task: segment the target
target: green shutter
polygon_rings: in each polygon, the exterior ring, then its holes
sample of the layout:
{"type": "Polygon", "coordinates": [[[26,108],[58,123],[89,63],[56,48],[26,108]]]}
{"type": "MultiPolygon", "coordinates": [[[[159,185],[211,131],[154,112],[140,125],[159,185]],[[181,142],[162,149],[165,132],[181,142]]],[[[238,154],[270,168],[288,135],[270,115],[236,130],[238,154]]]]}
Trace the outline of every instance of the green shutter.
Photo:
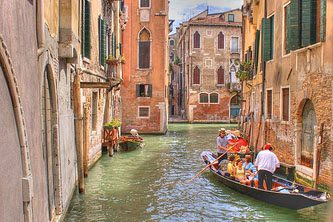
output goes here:
{"type": "Polygon", "coordinates": [[[263,18],[262,21],[262,31],[263,39],[262,43],[263,49],[263,57],[264,61],[269,61],[271,58],[271,24],[270,19],[263,18]]]}
{"type": "Polygon", "coordinates": [[[260,30],[258,30],[256,31],[255,44],[255,53],[254,58],[255,72],[257,72],[258,64],[259,56],[259,52],[260,36],[260,30]]]}
{"type": "Polygon", "coordinates": [[[302,0],[301,3],[301,12],[302,14],[301,19],[302,23],[301,30],[301,46],[304,47],[315,43],[316,41],[316,19],[317,15],[316,10],[317,0],[302,0]]]}
{"type": "Polygon", "coordinates": [[[300,48],[300,11],[299,0],[291,0],[290,7],[289,11],[293,13],[289,13],[289,30],[287,31],[289,44],[289,50],[295,50],[299,48],[300,48]]]}
{"type": "Polygon", "coordinates": [[[101,20],[102,20],[100,16],[98,18],[98,37],[99,53],[99,63],[101,66],[102,62],[102,55],[101,51],[102,53],[101,46],[101,38],[102,40],[101,34],[102,36],[101,31],[101,20]]]}
{"type": "Polygon", "coordinates": [[[148,86],[148,96],[151,97],[152,97],[152,86],[150,83],[148,86]]]}
{"type": "Polygon", "coordinates": [[[119,54],[122,55],[123,54],[122,51],[122,45],[123,44],[119,43],[119,54]]]}
{"type": "Polygon", "coordinates": [[[286,15],[285,13],[286,19],[285,17],[286,24],[285,24],[286,26],[285,31],[286,31],[285,35],[286,39],[285,41],[286,43],[285,48],[287,55],[290,52],[291,48],[291,42],[293,41],[291,37],[291,19],[290,8],[290,4],[286,6],[285,9],[286,15]]]}
{"type": "Polygon", "coordinates": [[[325,41],[326,37],[326,4],[327,0],[321,0],[320,3],[320,39],[321,41],[325,41]]]}
{"type": "Polygon", "coordinates": [[[84,21],[83,32],[84,40],[83,45],[84,43],[83,49],[83,53],[84,57],[86,57],[90,59],[90,4],[92,4],[88,1],[84,0],[84,21]]]}
{"type": "Polygon", "coordinates": [[[271,27],[270,34],[270,59],[273,59],[274,51],[274,20],[275,22],[274,17],[275,19],[274,15],[269,18],[270,22],[270,29],[271,27]]]}
{"type": "Polygon", "coordinates": [[[136,86],[136,97],[140,97],[140,86],[138,83],[136,86]]]}
{"type": "Polygon", "coordinates": [[[101,65],[103,65],[104,67],[106,60],[106,24],[104,20],[101,20],[101,52],[100,50],[101,56],[101,65]]]}
{"type": "Polygon", "coordinates": [[[116,50],[117,47],[116,42],[116,37],[117,36],[113,35],[113,52],[115,59],[117,57],[116,50]]]}

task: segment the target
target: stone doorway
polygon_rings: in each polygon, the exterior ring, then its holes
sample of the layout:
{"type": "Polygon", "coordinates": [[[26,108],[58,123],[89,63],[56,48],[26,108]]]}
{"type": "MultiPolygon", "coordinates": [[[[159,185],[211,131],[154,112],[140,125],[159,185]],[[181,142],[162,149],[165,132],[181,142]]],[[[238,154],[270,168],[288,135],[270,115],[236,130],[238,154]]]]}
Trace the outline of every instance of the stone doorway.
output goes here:
{"type": "Polygon", "coordinates": [[[42,85],[41,103],[42,127],[42,133],[43,139],[42,143],[43,149],[43,158],[45,166],[46,177],[46,186],[48,198],[48,202],[49,220],[52,220],[55,214],[55,193],[54,191],[56,186],[55,182],[54,173],[54,148],[55,150],[54,137],[55,133],[53,129],[54,121],[52,114],[54,113],[53,107],[54,101],[50,87],[51,83],[50,78],[51,74],[48,68],[46,67],[43,74],[42,85]]]}
{"type": "Polygon", "coordinates": [[[302,127],[301,142],[302,140],[301,147],[301,164],[310,168],[313,168],[314,150],[315,125],[316,126],[317,125],[315,109],[313,104],[311,100],[307,100],[304,105],[302,113],[302,127]]]}

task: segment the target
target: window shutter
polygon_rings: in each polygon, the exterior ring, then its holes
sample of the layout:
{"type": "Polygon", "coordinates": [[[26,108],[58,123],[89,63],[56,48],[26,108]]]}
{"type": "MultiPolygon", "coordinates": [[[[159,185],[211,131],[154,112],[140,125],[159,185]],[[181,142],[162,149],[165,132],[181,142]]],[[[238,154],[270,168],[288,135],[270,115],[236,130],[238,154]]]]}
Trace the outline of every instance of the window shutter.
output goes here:
{"type": "Polygon", "coordinates": [[[255,53],[254,58],[255,62],[254,60],[255,64],[254,62],[255,68],[255,73],[256,73],[258,65],[259,53],[260,36],[260,30],[258,30],[256,31],[255,44],[255,53]]]}
{"type": "Polygon", "coordinates": [[[84,26],[83,30],[84,30],[83,36],[84,34],[84,46],[83,51],[84,57],[91,59],[90,58],[90,4],[91,4],[90,2],[85,0],[84,3],[84,26]]]}
{"type": "Polygon", "coordinates": [[[300,22],[300,9],[299,0],[291,0],[289,11],[289,12],[293,12],[291,13],[289,13],[289,30],[287,26],[287,41],[289,41],[289,43],[287,42],[288,48],[289,46],[289,50],[295,50],[299,48],[300,46],[300,27],[301,29],[300,22]]]}
{"type": "Polygon", "coordinates": [[[200,71],[198,67],[195,67],[193,74],[193,84],[200,84],[200,71]]]}
{"type": "Polygon", "coordinates": [[[101,66],[102,62],[102,57],[101,42],[102,37],[101,34],[102,36],[101,27],[101,20],[102,20],[100,16],[98,18],[98,37],[99,53],[99,63],[101,66]]]}
{"type": "Polygon", "coordinates": [[[104,20],[102,18],[101,23],[101,52],[100,50],[101,56],[101,65],[103,65],[104,67],[106,60],[106,24],[104,20]]]}
{"type": "Polygon", "coordinates": [[[150,83],[148,86],[148,97],[152,97],[152,86],[150,83]]]}
{"type": "Polygon", "coordinates": [[[317,0],[302,0],[301,3],[301,10],[302,14],[301,19],[302,23],[301,30],[301,46],[304,47],[312,44],[316,42],[316,19],[317,15],[316,10],[316,4],[317,0]]]}
{"type": "Polygon", "coordinates": [[[139,97],[140,97],[140,84],[137,84],[136,87],[136,96],[139,97]]]}
{"type": "Polygon", "coordinates": [[[117,56],[117,52],[116,51],[117,47],[116,40],[116,36],[114,33],[113,38],[114,36],[113,40],[113,44],[114,48],[113,47],[114,53],[113,51],[114,54],[115,59],[117,56]]]}
{"type": "Polygon", "coordinates": [[[286,49],[286,54],[288,54],[290,52],[291,48],[291,43],[293,40],[291,37],[291,28],[292,30],[291,23],[290,6],[290,4],[285,7],[286,13],[286,19],[285,17],[286,25],[286,33],[285,35],[286,39],[285,43],[286,41],[285,51],[286,49]]]}
{"type": "Polygon", "coordinates": [[[327,0],[321,0],[320,3],[320,39],[321,41],[325,41],[326,37],[326,4],[327,0]]]}
{"type": "Polygon", "coordinates": [[[224,36],[222,32],[220,32],[218,36],[218,49],[224,49],[224,36]]]}
{"type": "Polygon", "coordinates": [[[289,88],[286,88],[282,89],[283,102],[282,106],[283,104],[283,114],[282,118],[284,118],[281,120],[285,121],[289,121],[289,88]]]}
{"type": "Polygon", "coordinates": [[[149,68],[150,66],[150,41],[140,41],[139,44],[139,68],[149,68]]]}
{"type": "Polygon", "coordinates": [[[263,39],[263,57],[264,61],[269,61],[271,58],[271,24],[270,19],[263,18],[262,21],[263,39]]]}
{"type": "Polygon", "coordinates": [[[224,70],[221,66],[218,70],[218,84],[224,84],[224,70]]]}
{"type": "Polygon", "coordinates": [[[194,40],[193,38],[194,44],[194,48],[200,48],[200,35],[197,30],[194,34],[194,40]]]}
{"type": "Polygon", "coordinates": [[[123,54],[122,51],[122,45],[123,44],[119,43],[119,54],[122,55],[123,54]]]}

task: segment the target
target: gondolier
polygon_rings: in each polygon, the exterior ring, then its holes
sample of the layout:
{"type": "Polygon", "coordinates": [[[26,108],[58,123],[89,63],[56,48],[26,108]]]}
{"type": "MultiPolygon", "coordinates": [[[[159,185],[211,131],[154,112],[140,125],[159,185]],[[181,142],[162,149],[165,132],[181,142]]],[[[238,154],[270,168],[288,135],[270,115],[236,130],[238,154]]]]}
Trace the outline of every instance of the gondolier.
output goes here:
{"type": "Polygon", "coordinates": [[[259,180],[258,188],[260,189],[264,189],[263,182],[265,179],[267,190],[271,190],[272,188],[272,176],[276,169],[280,167],[280,163],[276,155],[272,152],[273,148],[269,143],[264,146],[263,150],[259,152],[256,159],[255,164],[258,170],[258,182],[259,180]]]}
{"type": "Polygon", "coordinates": [[[224,154],[228,151],[227,147],[229,143],[227,138],[226,135],[226,130],[223,128],[222,127],[219,131],[219,134],[216,140],[217,146],[217,153],[218,157],[222,155],[224,156],[220,158],[219,161],[220,163],[223,159],[227,159],[227,155],[224,154]]]}

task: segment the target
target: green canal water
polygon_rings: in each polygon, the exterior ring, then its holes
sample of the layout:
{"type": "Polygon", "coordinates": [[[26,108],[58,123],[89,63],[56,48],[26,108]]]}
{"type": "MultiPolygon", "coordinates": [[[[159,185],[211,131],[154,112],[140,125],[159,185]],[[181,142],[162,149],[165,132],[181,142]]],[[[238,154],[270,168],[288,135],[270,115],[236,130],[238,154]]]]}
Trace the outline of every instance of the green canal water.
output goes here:
{"type": "MultiPolygon", "coordinates": [[[[217,131],[222,125],[201,124],[170,124],[167,135],[144,135],[145,147],[131,152],[118,152],[111,158],[104,154],[101,159],[89,172],[89,176],[86,180],[86,192],[83,196],[75,192],[64,221],[173,221],[329,221],[329,205],[325,204],[296,211],[282,208],[253,199],[223,186],[208,172],[189,183],[182,182],[191,178],[204,167],[199,154],[205,150],[215,150],[215,142],[217,131]]],[[[232,126],[223,125],[226,129],[232,126]]]]}

